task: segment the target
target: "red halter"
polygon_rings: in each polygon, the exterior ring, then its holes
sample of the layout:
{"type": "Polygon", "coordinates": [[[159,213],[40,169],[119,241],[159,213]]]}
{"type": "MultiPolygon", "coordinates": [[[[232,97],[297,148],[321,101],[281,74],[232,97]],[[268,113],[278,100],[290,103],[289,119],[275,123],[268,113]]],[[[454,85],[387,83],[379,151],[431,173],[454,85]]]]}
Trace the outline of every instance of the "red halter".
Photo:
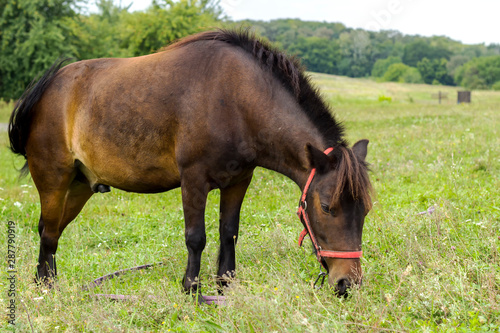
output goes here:
{"type": "MultiPolygon", "coordinates": [[[[305,236],[309,234],[312,242],[316,250],[317,260],[322,264],[323,264],[321,259],[324,257],[334,258],[353,259],[357,259],[362,257],[362,251],[338,251],[322,250],[317,241],[312,231],[311,225],[308,217],[307,210],[307,206],[306,197],[311,183],[314,177],[316,172],[316,168],[313,168],[310,174],[302,194],[297,213],[299,217],[305,226],[299,237],[299,246],[302,246],[303,241],[305,236]]],[[[323,151],[327,155],[335,149],[331,147],[323,151]]]]}

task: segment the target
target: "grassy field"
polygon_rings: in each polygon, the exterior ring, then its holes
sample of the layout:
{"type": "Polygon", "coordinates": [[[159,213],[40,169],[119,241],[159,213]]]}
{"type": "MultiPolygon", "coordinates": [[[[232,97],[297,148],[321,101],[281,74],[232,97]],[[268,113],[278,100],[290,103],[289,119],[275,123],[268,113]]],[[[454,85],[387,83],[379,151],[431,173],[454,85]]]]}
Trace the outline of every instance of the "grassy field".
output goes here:
{"type": "MultiPolygon", "coordinates": [[[[471,105],[457,105],[455,101],[457,88],[387,83],[314,74],[314,79],[339,118],[345,121],[350,142],[363,138],[370,139],[368,160],[371,164],[371,176],[376,192],[375,204],[365,223],[363,246],[364,284],[345,299],[337,299],[327,287],[315,292],[311,286],[319,267],[307,244],[307,250],[297,248],[297,237],[302,228],[295,214],[300,191],[296,185],[281,175],[262,169],[257,170],[244,204],[237,253],[237,277],[228,293],[228,306],[197,306],[180,288],[187,256],[184,244],[183,220],[179,190],[157,195],[140,195],[117,191],[93,197],[76,220],[67,228],[59,243],[58,258],[59,279],[56,290],[38,290],[33,283],[39,239],[36,229],[39,215],[38,195],[30,179],[18,180],[17,168],[22,166],[23,160],[15,157],[7,150],[7,133],[0,133],[0,219],[4,227],[0,237],[0,248],[6,256],[8,220],[16,222],[17,315],[16,330],[23,332],[76,332],[243,332],[464,331],[500,331],[500,93],[473,91],[471,105]],[[136,295],[137,301],[116,302],[91,299],[81,286],[104,274],[123,268],[160,261],[165,264],[150,270],[133,273],[106,283],[94,292],[136,295]],[[441,90],[449,95],[440,106],[431,96],[441,90]],[[435,208],[433,214],[417,215],[431,207],[435,208]]],[[[210,193],[207,211],[207,245],[203,257],[201,277],[205,294],[216,295],[214,278],[218,245],[218,191],[210,193]]],[[[0,122],[5,122],[10,111],[4,105],[0,109],[0,122]]],[[[8,290],[7,273],[2,269],[1,286],[8,290]]],[[[8,299],[6,290],[1,297],[1,307],[6,310],[8,299]]],[[[3,329],[12,329],[4,319],[1,323],[3,329]]]]}

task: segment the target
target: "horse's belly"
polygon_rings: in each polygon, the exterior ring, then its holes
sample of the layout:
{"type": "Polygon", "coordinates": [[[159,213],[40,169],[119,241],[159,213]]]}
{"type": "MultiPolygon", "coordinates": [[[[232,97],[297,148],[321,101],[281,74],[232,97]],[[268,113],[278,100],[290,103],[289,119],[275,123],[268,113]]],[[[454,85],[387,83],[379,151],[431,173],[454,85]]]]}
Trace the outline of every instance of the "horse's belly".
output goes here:
{"type": "Polygon", "coordinates": [[[179,186],[180,182],[179,170],[175,158],[175,127],[171,125],[173,121],[167,112],[162,119],[161,117],[154,118],[152,114],[138,108],[133,111],[124,109],[119,116],[110,109],[105,112],[101,109],[94,109],[90,112],[77,115],[77,124],[74,128],[71,138],[71,146],[75,159],[80,161],[84,167],[83,172],[91,184],[100,183],[131,192],[159,192],[168,190],[179,186]]]}
{"type": "Polygon", "coordinates": [[[81,162],[79,168],[88,180],[91,187],[93,187],[97,184],[103,184],[123,190],[131,192],[146,193],[163,192],[180,186],[180,174],[174,158],[168,154],[162,154],[154,155],[144,151],[128,151],[124,148],[121,155],[116,154],[115,150],[108,146],[101,149],[97,152],[92,149],[74,157],[81,162]]]}

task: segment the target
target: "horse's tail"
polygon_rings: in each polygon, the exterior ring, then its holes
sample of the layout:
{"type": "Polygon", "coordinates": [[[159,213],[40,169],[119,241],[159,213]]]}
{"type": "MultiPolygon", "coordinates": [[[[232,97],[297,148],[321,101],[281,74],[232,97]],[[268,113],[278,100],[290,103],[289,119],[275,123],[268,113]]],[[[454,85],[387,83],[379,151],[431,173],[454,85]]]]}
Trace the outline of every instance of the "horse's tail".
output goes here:
{"type": "MultiPolygon", "coordinates": [[[[70,59],[66,58],[64,59],[58,59],[42,76],[38,81],[33,80],[17,102],[11,115],[8,127],[8,132],[10,143],[10,148],[13,153],[21,155],[26,158],[26,145],[30,130],[32,115],[32,109],[41,98],[45,91],[52,81],[61,67],[70,59]]],[[[27,172],[27,165],[25,165],[21,172],[23,173],[27,172]]]]}

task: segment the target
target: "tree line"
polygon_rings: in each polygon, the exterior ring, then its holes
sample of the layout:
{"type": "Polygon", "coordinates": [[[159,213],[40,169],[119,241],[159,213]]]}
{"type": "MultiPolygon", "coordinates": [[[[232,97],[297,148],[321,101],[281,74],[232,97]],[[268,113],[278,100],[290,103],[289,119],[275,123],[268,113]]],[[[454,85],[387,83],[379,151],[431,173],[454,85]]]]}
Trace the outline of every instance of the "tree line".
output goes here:
{"type": "Polygon", "coordinates": [[[146,11],[129,12],[129,7],[115,4],[112,0],[97,0],[97,12],[88,13],[80,0],[0,0],[0,99],[18,99],[31,79],[45,70],[60,56],[71,57],[79,60],[106,57],[127,57],[149,54],[184,36],[214,27],[248,26],[261,36],[282,48],[288,53],[300,57],[307,70],[317,72],[356,77],[373,77],[377,80],[416,83],[458,85],[471,89],[500,89],[500,45],[466,45],[446,37],[425,37],[404,35],[397,31],[384,31],[376,32],[349,28],[340,23],[310,22],[293,19],[280,19],[267,22],[247,20],[234,22],[227,19],[218,4],[212,0],[155,0],[146,11]]]}
{"type": "Polygon", "coordinates": [[[450,85],[458,85],[471,89],[500,89],[500,44],[482,45],[466,45],[443,36],[426,37],[405,35],[397,31],[384,31],[376,32],[349,28],[340,23],[314,22],[306,22],[295,19],[282,19],[268,22],[258,21],[243,21],[255,29],[259,34],[280,45],[290,53],[298,55],[307,69],[312,71],[354,77],[373,77],[382,81],[388,81],[450,85]]]}

